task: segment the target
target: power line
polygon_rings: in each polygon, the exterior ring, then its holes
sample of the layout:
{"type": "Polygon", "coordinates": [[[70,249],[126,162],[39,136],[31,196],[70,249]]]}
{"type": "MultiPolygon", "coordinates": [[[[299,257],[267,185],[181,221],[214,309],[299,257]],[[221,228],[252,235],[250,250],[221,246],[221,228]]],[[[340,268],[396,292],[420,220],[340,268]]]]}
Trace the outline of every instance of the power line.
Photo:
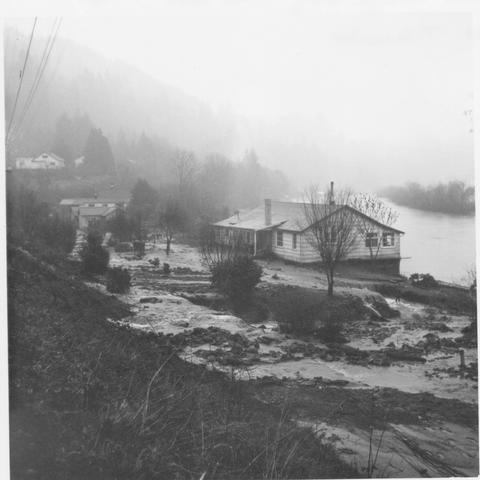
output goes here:
{"type": "Polygon", "coordinates": [[[32,98],[34,88],[38,81],[42,67],[45,61],[46,55],[52,40],[54,30],[57,22],[57,18],[55,18],[53,23],[46,43],[43,50],[42,56],[39,63],[33,80],[23,108],[19,116],[19,120],[15,124],[12,133],[12,142],[13,142],[19,139],[18,130],[23,121],[26,114],[27,106],[31,101],[31,96],[32,98]]]}
{"type": "Polygon", "coordinates": [[[15,99],[13,108],[8,127],[7,131],[6,140],[6,144],[8,141],[8,139],[12,125],[16,110],[16,108],[24,78],[27,64],[28,63],[29,55],[30,50],[36,25],[37,21],[37,17],[35,17],[34,22],[31,33],[27,50],[24,63],[20,75],[20,80],[15,99]]]}
{"type": "Polygon", "coordinates": [[[47,65],[61,25],[62,20],[61,17],[57,24],[57,18],[52,27],[49,38],[46,44],[41,60],[37,69],[37,73],[36,75],[23,109],[19,118],[19,120],[15,126],[15,130],[18,132],[31,106],[47,65]]]}
{"type": "MultiPolygon", "coordinates": [[[[63,48],[58,56],[57,60],[55,65],[51,71],[49,76],[45,80],[44,84],[51,88],[52,85],[57,76],[61,62],[65,53],[66,48],[64,44],[63,48]]],[[[29,119],[28,124],[32,125],[38,116],[39,110],[41,103],[37,102],[30,111],[29,119]]],[[[19,139],[25,134],[23,133],[17,138],[19,139]]]]}

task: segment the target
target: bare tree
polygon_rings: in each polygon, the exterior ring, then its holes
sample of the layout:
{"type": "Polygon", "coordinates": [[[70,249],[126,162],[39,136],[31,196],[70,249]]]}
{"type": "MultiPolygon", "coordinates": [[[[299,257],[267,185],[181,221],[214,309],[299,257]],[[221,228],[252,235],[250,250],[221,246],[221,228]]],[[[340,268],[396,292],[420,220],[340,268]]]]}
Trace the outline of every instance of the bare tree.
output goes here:
{"type": "Polygon", "coordinates": [[[174,157],[174,161],[176,176],[177,184],[180,195],[184,195],[189,188],[192,184],[196,171],[197,167],[197,163],[193,152],[178,149],[175,153],[174,157]]]}
{"type": "Polygon", "coordinates": [[[356,219],[356,225],[358,232],[364,239],[370,253],[370,257],[372,261],[376,261],[381,244],[382,238],[378,237],[379,228],[378,224],[372,221],[372,219],[390,228],[398,220],[398,213],[387,205],[375,195],[364,193],[352,196],[350,205],[363,215],[358,215],[356,219]]]}
{"type": "Polygon", "coordinates": [[[225,242],[220,241],[215,238],[215,233],[214,229],[210,227],[203,234],[200,240],[201,246],[201,251],[203,259],[210,269],[226,262],[233,261],[241,257],[250,256],[248,246],[243,242],[241,237],[232,237],[229,241],[225,242]]]}
{"type": "Polygon", "coordinates": [[[159,213],[158,218],[160,227],[165,235],[166,241],[166,254],[169,255],[174,234],[181,230],[184,225],[184,214],[178,202],[172,201],[167,201],[163,209],[159,213]]]}
{"type": "Polygon", "coordinates": [[[307,234],[307,238],[311,245],[320,255],[323,267],[326,273],[328,284],[328,295],[333,296],[334,277],[336,268],[339,262],[347,256],[355,240],[357,232],[355,226],[355,213],[349,206],[352,195],[349,190],[341,190],[334,194],[333,188],[325,190],[329,193],[321,194],[317,186],[312,186],[305,192],[304,212],[306,223],[310,226],[307,234]]]}

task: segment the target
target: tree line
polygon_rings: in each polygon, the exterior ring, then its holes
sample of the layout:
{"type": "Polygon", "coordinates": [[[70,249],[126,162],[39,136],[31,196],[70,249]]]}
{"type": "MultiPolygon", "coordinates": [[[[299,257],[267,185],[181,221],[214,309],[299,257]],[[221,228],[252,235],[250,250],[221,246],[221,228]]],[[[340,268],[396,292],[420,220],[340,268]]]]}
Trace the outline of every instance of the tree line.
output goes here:
{"type": "Polygon", "coordinates": [[[256,206],[266,197],[282,198],[288,194],[288,181],[282,172],[270,169],[262,165],[254,150],[247,150],[239,160],[235,161],[221,154],[213,152],[201,157],[194,152],[172,144],[162,136],[143,133],[137,136],[127,135],[121,130],[114,136],[108,136],[84,114],[76,114],[72,116],[63,113],[57,120],[48,150],[62,157],[67,162],[65,172],[57,172],[61,176],[65,176],[71,179],[85,179],[91,182],[103,176],[108,184],[120,185],[125,189],[132,189],[139,178],[148,179],[149,186],[163,193],[162,197],[181,199],[184,206],[189,208],[194,216],[202,214],[214,219],[223,217],[232,210],[256,206]]]}
{"type": "Polygon", "coordinates": [[[428,211],[440,212],[449,214],[462,215],[473,214],[475,210],[475,191],[474,186],[467,186],[463,181],[451,181],[447,183],[439,183],[435,185],[423,186],[414,182],[410,182],[403,186],[391,186],[383,190],[379,193],[397,204],[428,211]]]}

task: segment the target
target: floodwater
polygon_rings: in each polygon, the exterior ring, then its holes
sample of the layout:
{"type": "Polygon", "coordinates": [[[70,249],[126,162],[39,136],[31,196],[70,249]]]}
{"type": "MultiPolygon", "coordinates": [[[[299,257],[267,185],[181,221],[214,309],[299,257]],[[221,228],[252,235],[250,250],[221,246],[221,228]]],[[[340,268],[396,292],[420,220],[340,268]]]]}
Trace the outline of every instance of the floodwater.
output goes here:
{"type": "Polygon", "coordinates": [[[457,283],[466,284],[466,272],[475,265],[475,216],[458,216],[419,210],[388,203],[400,214],[395,227],[405,232],[401,240],[401,254],[403,258],[400,265],[401,273],[408,276],[413,273],[429,273],[439,280],[457,283]]]}

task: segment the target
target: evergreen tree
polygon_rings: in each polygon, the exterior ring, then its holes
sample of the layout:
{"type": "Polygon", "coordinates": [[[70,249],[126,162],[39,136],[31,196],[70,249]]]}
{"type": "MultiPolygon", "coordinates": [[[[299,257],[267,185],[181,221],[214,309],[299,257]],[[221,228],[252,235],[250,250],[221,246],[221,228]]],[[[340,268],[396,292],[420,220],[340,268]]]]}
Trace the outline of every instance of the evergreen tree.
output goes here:
{"type": "Polygon", "coordinates": [[[83,167],[86,174],[99,175],[111,173],[114,171],[115,165],[113,154],[108,140],[102,133],[101,129],[92,128],[90,132],[85,145],[84,154],[85,158],[83,167]]]}
{"type": "Polygon", "coordinates": [[[73,124],[70,118],[64,113],[57,120],[55,126],[55,131],[51,150],[66,161],[66,166],[71,166],[74,158],[73,148],[73,130],[74,132],[73,124]]]}

